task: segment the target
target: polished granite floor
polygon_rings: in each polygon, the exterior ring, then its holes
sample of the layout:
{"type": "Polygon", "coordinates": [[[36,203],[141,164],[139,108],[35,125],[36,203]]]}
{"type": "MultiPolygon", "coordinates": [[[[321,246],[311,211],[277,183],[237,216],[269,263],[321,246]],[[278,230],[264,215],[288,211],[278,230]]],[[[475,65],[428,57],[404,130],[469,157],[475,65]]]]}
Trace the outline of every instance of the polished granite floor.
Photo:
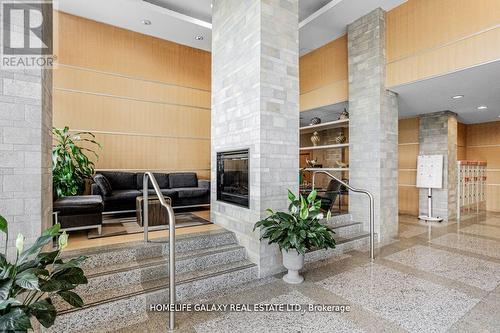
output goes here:
{"type": "MultiPolygon", "coordinates": [[[[457,223],[426,225],[412,217],[400,216],[399,235],[397,239],[377,251],[377,260],[369,262],[367,251],[356,251],[309,265],[304,273],[305,281],[302,285],[286,285],[278,275],[244,285],[237,289],[210,295],[202,299],[192,300],[191,303],[229,304],[233,303],[258,304],[329,304],[350,305],[350,311],[342,313],[336,312],[187,312],[178,314],[179,332],[219,333],[226,332],[407,332],[500,332],[500,215],[492,213],[457,223]]],[[[166,330],[166,314],[151,312],[147,321],[121,330],[121,332],[161,332],[166,330]]]]}

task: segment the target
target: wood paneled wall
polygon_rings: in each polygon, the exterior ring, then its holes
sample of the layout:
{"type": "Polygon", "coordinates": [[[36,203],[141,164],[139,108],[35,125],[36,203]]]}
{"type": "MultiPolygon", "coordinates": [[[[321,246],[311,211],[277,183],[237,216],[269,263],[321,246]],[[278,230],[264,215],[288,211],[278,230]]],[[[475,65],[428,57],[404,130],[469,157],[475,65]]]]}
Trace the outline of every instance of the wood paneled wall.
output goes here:
{"type": "Polygon", "coordinates": [[[69,126],[71,130],[83,130],[95,133],[99,142],[104,146],[97,164],[97,169],[130,170],[195,171],[203,178],[209,177],[210,157],[211,57],[210,53],[60,12],[55,12],[55,44],[58,66],[54,71],[53,116],[54,126],[59,127],[69,126]]]}
{"type": "Polygon", "coordinates": [[[302,111],[346,101],[348,100],[348,79],[347,46],[347,36],[345,35],[301,57],[299,65],[300,79],[300,110],[302,111]]]}
{"type": "Polygon", "coordinates": [[[457,128],[457,160],[466,160],[467,158],[466,150],[467,140],[467,125],[462,123],[458,123],[457,128]]]}
{"type": "Polygon", "coordinates": [[[399,138],[398,136],[399,158],[398,164],[399,170],[398,186],[399,196],[399,213],[418,216],[419,208],[419,191],[416,187],[416,177],[417,157],[419,153],[419,117],[411,118],[399,120],[399,138]]]}
{"type": "Polygon", "coordinates": [[[387,67],[387,86],[390,87],[450,72],[480,64],[500,59],[500,0],[409,0],[388,12],[386,29],[387,67]]]}
{"type": "Polygon", "coordinates": [[[469,160],[482,160],[487,161],[487,210],[489,211],[500,212],[500,121],[486,123],[467,125],[466,136],[466,158],[469,160]]]}

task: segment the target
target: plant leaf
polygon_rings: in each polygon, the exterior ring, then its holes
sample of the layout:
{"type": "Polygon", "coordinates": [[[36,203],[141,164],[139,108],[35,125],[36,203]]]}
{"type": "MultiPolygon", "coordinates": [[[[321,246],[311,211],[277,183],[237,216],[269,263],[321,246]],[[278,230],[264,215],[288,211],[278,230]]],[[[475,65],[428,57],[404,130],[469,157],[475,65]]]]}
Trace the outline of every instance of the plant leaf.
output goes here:
{"type": "Polygon", "coordinates": [[[0,298],[4,300],[8,298],[13,282],[13,280],[9,278],[0,282],[0,298]]]}
{"type": "Polygon", "coordinates": [[[316,190],[312,190],[309,195],[308,194],[307,200],[309,203],[313,203],[315,200],[317,195],[317,191],[316,190]]]}
{"type": "Polygon", "coordinates": [[[42,325],[47,328],[53,325],[57,314],[56,310],[51,301],[49,297],[48,299],[40,300],[29,305],[28,308],[30,313],[35,316],[42,325]]]}
{"type": "Polygon", "coordinates": [[[27,314],[19,307],[14,307],[7,313],[0,317],[0,332],[9,332],[13,331],[18,332],[26,332],[27,330],[32,328],[31,323],[27,314]]]}
{"type": "Polygon", "coordinates": [[[81,307],[85,304],[84,303],[80,296],[74,292],[70,291],[60,291],[56,293],[63,298],[66,302],[74,307],[81,307]]]}
{"type": "Polygon", "coordinates": [[[8,307],[6,306],[13,305],[21,305],[22,303],[18,300],[14,298],[10,298],[6,300],[1,300],[0,303],[0,310],[3,310],[8,307]]]}
{"type": "Polygon", "coordinates": [[[0,215],[0,231],[7,234],[8,230],[8,225],[7,221],[4,217],[0,215]]]}
{"type": "Polygon", "coordinates": [[[52,241],[53,237],[52,233],[54,227],[58,226],[61,227],[57,224],[52,227],[46,230],[35,242],[31,247],[22,252],[17,263],[22,264],[28,259],[28,257],[40,251],[42,247],[43,247],[52,241]]]}
{"type": "Polygon", "coordinates": [[[79,257],[71,259],[65,263],[59,264],[55,264],[54,267],[54,272],[58,272],[68,268],[77,267],[78,267],[89,257],[83,256],[79,256],[79,257]]]}
{"type": "Polygon", "coordinates": [[[31,290],[39,290],[39,288],[38,277],[30,271],[26,271],[16,276],[15,283],[15,284],[24,289],[31,290]]]}
{"type": "Polygon", "coordinates": [[[54,274],[54,279],[67,282],[71,284],[85,284],[88,282],[86,278],[82,269],[77,267],[70,267],[54,274]]]}

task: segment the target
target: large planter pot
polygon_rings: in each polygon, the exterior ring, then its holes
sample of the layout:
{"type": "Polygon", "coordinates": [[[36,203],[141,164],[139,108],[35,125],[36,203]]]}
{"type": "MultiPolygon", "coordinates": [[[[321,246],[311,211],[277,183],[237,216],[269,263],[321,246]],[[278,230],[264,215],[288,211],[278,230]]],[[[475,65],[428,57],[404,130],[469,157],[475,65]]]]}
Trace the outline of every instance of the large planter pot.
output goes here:
{"type": "Polygon", "coordinates": [[[288,269],[288,273],[283,276],[283,280],[288,283],[293,284],[298,284],[303,282],[304,278],[299,274],[299,270],[303,269],[304,261],[304,255],[299,253],[295,249],[291,249],[288,251],[282,251],[283,259],[283,265],[288,269]]]}

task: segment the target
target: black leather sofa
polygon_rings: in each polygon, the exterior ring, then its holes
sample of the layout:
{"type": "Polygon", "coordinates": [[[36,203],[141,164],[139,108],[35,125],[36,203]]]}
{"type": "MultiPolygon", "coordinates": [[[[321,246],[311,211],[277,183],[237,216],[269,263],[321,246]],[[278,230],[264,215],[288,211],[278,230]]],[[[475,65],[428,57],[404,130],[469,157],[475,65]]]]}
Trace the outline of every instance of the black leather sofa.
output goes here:
{"type": "MultiPolygon", "coordinates": [[[[111,171],[98,171],[94,177],[95,182],[91,187],[91,195],[101,195],[104,205],[104,212],[127,211],[136,209],[136,197],[142,196],[143,186],[143,173],[138,173],[111,171]],[[110,188],[103,187],[102,182],[102,177],[97,175],[103,175],[110,188]]],[[[196,173],[153,173],[156,179],[163,195],[171,198],[173,207],[198,206],[205,205],[210,203],[210,182],[207,180],[198,180],[196,173]]],[[[154,195],[153,187],[150,181],[148,194],[154,195]]]]}

